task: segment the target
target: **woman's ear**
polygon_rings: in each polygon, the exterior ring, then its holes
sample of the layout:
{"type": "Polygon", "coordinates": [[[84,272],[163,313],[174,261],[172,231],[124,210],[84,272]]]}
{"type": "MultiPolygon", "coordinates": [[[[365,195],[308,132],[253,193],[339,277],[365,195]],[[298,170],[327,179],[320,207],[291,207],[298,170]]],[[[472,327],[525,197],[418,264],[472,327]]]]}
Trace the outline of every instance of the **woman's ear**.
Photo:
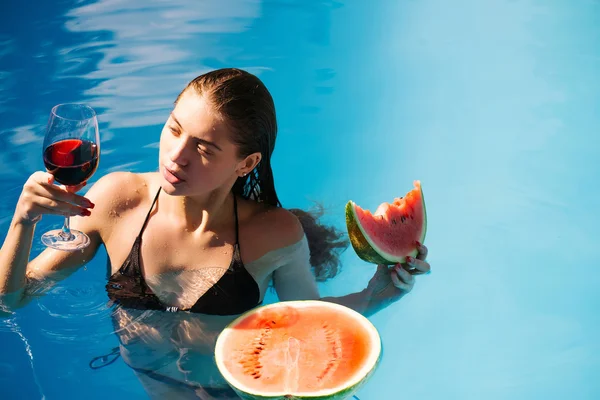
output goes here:
{"type": "Polygon", "coordinates": [[[246,176],[249,173],[256,167],[261,160],[262,156],[260,152],[256,152],[249,155],[243,160],[239,163],[236,172],[240,177],[246,176]]]}

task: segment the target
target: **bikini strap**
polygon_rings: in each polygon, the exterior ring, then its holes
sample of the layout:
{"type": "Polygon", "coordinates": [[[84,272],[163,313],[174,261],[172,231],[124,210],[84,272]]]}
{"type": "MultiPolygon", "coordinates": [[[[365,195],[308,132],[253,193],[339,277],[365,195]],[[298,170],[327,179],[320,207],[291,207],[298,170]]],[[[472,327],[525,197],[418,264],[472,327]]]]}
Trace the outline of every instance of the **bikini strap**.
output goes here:
{"type": "Polygon", "coordinates": [[[161,190],[160,186],[155,196],[151,206],[147,214],[143,224],[135,241],[139,241],[149,219],[151,213],[157,200],[161,190]]]}

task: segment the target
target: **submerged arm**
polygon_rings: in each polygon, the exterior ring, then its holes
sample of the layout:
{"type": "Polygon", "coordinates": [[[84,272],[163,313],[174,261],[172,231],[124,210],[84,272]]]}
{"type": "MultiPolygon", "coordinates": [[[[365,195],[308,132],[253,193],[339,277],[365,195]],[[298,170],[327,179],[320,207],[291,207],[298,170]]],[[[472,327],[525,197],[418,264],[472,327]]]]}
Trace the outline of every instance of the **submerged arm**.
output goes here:
{"type": "Polygon", "coordinates": [[[430,272],[430,266],[426,259],[428,249],[423,245],[417,242],[417,248],[418,252],[417,257],[408,257],[406,263],[390,266],[379,264],[375,273],[364,290],[344,296],[323,298],[324,301],[329,301],[343,305],[353,309],[368,317],[382,310],[391,304],[400,299],[411,291],[415,283],[415,275],[425,274],[430,272]]]}
{"type": "Polygon", "coordinates": [[[373,290],[368,287],[361,291],[342,296],[335,297],[331,296],[325,297],[320,296],[315,278],[310,266],[310,254],[306,237],[303,237],[300,241],[295,244],[284,249],[285,253],[281,258],[281,264],[274,273],[273,278],[274,286],[278,296],[281,301],[303,300],[321,300],[339,304],[350,308],[366,316],[371,315],[383,307],[380,301],[374,301],[373,290]]]}
{"type": "Polygon", "coordinates": [[[318,291],[316,280],[310,268],[310,253],[305,236],[301,241],[294,245],[289,247],[289,251],[280,267],[273,274],[274,286],[281,301],[317,299],[342,305],[352,309],[368,317],[380,311],[401,298],[412,290],[415,282],[414,275],[429,272],[430,266],[424,259],[427,251],[425,247],[421,247],[423,252],[416,258],[410,259],[408,263],[402,265],[398,264],[392,267],[384,265],[378,265],[375,273],[369,282],[366,288],[361,291],[341,296],[333,296],[321,297],[318,291]]]}
{"type": "Polygon", "coordinates": [[[285,248],[285,253],[280,259],[280,265],[273,274],[273,284],[278,296],[281,301],[302,300],[315,300],[320,299],[317,284],[309,264],[310,254],[307,239],[304,235],[301,240],[294,244],[285,248]]]}

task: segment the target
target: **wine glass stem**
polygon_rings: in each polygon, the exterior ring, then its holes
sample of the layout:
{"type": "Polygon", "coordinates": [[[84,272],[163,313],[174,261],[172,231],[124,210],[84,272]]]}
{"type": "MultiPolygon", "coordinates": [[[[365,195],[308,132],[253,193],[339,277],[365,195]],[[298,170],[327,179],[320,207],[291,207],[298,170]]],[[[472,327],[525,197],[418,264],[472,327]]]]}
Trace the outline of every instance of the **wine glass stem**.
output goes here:
{"type": "Polygon", "coordinates": [[[64,240],[69,241],[67,240],[72,240],[73,235],[71,234],[70,227],[70,219],[68,215],[65,218],[62,230],[59,235],[64,240]]]}

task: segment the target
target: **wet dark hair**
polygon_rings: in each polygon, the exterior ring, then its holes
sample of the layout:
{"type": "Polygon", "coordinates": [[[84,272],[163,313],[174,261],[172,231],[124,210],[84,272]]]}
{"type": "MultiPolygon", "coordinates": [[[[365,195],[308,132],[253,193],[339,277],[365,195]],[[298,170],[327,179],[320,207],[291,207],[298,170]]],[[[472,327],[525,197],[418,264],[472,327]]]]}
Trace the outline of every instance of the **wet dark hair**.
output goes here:
{"type": "MultiPolygon", "coordinates": [[[[257,152],[261,153],[261,161],[247,176],[238,178],[232,189],[233,193],[244,198],[262,202],[275,207],[282,207],[276,192],[270,160],[274,150],[277,133],[277,125],[275,107],[271,94],[260,79],[247,71],[233,68],[226,68],[208,72],[193,79],[177,97],[175,104],[187,90],[191,90],[200,95],[204,95],[215,111],[232,129],[233,135],[232,140],[237,146],[241,158],[257,152]]],[[[335,276],[340,270],[339,254],[350,245],[343,233],[334,227],[321,224],[317,221],[323,214],[323,207],[318,205],[312,210],[290,209],[302,225],[310,248],[310,262],[317,280],[322,281],[335,276]]]]}

